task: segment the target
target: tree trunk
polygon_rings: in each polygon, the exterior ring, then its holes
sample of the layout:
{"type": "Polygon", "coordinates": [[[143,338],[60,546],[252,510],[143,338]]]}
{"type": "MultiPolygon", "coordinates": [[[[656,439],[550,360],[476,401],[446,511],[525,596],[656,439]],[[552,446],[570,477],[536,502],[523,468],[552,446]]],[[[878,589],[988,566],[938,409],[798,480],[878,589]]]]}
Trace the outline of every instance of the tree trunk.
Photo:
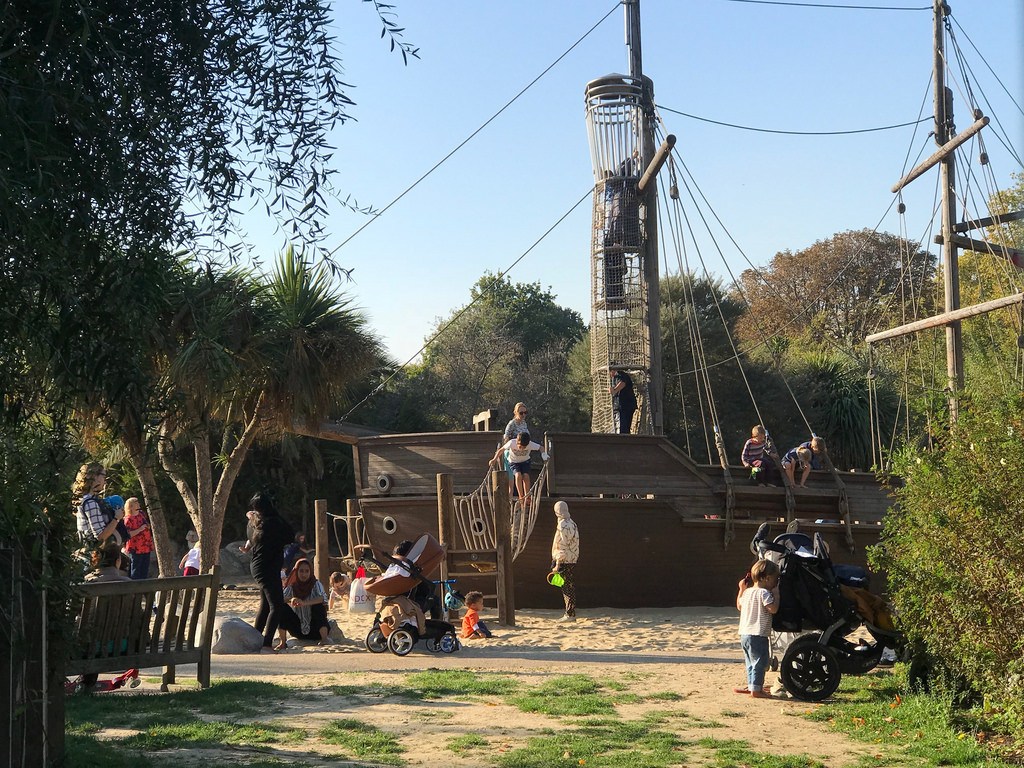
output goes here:
{"type": "MultiPolygon", "coordinates": [[[[226,459],[214,493],[211,500],[208,520],[211,525],[210,541],[215,542],[218,555],[229,498],[235,481],[248,455],[248,451],[253,443],[263,420],[263,395],[261,395],[251,417],[238,441],[226,459]]],[[[208,560],[206,546],[204,541],[201,557],[204,569],[216,562],[215,560],[208,560]]]]}
{"type": "Polygon", "coordinates": [[[212,458],[209,435],[205,435],[193,441],[196,465],[196,485],[197,515],[193,519],[200,541],[200,571],[205,572],[219,561],[220,545],[223,528],[223,511],[219,516],[213,502],[214,492],[212,458]]]}
{"type": "Polygon", "coordinates": [[[178,556],[170,534],[159,488],[154,469],[154,457],[144,450],[140,456],[131,450],[131,459],[137,473],[144,497],[156,554],[159,576],[164,577],[177,575],[178,556]]]}

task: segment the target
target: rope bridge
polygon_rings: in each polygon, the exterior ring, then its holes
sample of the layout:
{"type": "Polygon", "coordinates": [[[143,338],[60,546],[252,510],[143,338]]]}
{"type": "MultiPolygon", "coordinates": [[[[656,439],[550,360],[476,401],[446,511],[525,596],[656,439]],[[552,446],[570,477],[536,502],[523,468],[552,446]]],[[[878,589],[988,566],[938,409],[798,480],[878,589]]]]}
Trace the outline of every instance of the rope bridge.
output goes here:
{"type": "MultiPolygon", "coordinates": [[[[467,495],[455,497],[455,510],[456,530],[461,539],[456,548],[471,550],[493,550],[497,548],[495,529],[494,499],[488,474],[474,491],[467,495]]],[[[546,461],[530,489],[531,504],[525,508],[521,500],[511,502],[511,551],[514,560],[525,548],[536,522],[543,493],[547,485],[548,469],[546,461]]]]}

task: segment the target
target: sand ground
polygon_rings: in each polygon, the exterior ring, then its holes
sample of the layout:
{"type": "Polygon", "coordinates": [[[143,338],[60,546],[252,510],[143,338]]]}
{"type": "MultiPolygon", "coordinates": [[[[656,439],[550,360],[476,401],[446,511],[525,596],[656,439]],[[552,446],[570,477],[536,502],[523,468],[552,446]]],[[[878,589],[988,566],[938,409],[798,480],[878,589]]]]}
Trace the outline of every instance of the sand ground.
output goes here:
{"type": "MultiPolygon", "coordinates": [[[[477,753],[457,755],[444,747],[451,738],[472,732],[485,737],[499,752],[521,746],[528,735],[544,728],[561,728],[559,720],[521,711],[501,701],[478,704],[451,701],[399,703],[385,701],[378,691],[399,685],[407,674],[432,669],[462,669],[511,675],[530,685],[563,674],[587,674],[597,679],[618,681],[634,692],[674,692],[679,699],[652,701],[620,707],[623,718],[637,718],[654,709],[672,713],[672,728],[685,738],[744,739],[754,751],[811,756],[831,767],[850,766],[871,752],[871,746],[853,741],[801,716],[816,705],[785,699],[756,700],[732,692],[746,681],[736,630],[737,614],[732,608],[669,608],[628,610],[606,609],[581,610],[575,624],[556,623],[559,611],[518,610],[515,626],[499,626],[494,608],[483,611],[496,637],[486,640],[469,640],[454,654],[429,653],[420,642],[407,657],[366,652],[362,642],[372,622],[372,614],[332,613],[348,639],[334,646],[294,648],[274,655],[214,655],[212,665],[214,679],[251,678],[300,687],[365,686],[366,697],[303,696],[276,716],[308,726],[347,716],[401,733],[407,766],[470,766],[491,764],[477,753]]],[[[253,620],[258,602],[253,590],[224,590],[219,598],[218,615],[253,620]]],[[[198,764],[206,759],[201,752],[180,756],[182,764],[198,764]]],[[[190,684],[191,667],[179,669],[178,683],[190,684]]],[[[282,748],[302,760],[302,746],[282,748]]]]}

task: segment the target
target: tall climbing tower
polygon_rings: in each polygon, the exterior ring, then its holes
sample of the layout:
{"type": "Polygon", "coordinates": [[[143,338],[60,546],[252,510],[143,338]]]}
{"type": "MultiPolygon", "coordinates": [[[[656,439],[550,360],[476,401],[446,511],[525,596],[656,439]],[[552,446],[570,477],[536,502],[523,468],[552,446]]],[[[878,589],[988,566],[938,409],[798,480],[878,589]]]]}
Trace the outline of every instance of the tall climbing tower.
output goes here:
{"type": "Polygon", "coordinates": [[[653,82],[642,74],[639,0],[624,0],[629,75],[613,74],[588,82],[585,93],[587,129],[595,179],[591,245],[591,367],[593,391],[592,432],[616,432],[617,417],[610,388],[610,370],[624,370],[633,381],[638,406],[628,431],[638,434],[663,434],[662,380],[659,320],[656,183],[653,175],[640,190],[639,182],[655,156],[653,82]]]}

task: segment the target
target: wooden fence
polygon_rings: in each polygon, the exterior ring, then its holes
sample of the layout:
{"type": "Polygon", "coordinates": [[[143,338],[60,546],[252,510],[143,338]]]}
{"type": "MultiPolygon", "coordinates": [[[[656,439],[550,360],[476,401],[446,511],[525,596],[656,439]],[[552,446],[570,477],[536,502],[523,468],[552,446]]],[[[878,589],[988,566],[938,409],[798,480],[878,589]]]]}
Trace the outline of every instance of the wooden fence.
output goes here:
{"type": "Polygon", "coordinates": [[[0,768],[33,768],[57,764],[64,752],[64,721],[63,674],[49,663],[47,620],[47,596],[38,583],[36,568],[23,557],[20,549],[0,544],[0,696],[4,697],[0,710],[0,768]]]}

